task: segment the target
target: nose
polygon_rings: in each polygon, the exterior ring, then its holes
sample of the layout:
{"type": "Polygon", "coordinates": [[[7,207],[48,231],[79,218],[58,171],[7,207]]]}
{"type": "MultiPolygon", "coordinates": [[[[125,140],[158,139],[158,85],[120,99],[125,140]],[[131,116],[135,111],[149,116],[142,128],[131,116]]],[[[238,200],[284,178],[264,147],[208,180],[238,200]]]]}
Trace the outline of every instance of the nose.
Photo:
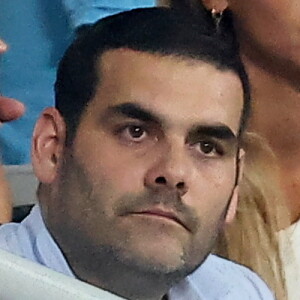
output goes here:
{"type": "Polygon", "coordinates": [[[175,190],[181,196],[185,195],[188,191],[189,187],[189,183],[192,172],[192,170],[185,152],[184,149],[179,149],[179,147],[167,147],[170,149],[163,149],[161,155],[158,156],[146,174],[145,179],[145,185],[152,189],[164,189],[175,190]]]}

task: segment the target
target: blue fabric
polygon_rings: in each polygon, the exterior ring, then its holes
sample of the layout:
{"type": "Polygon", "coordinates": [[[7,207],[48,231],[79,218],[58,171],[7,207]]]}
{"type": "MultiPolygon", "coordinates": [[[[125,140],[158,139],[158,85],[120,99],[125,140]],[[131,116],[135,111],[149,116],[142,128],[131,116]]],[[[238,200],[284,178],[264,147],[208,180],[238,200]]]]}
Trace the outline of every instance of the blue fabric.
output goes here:
{"type": "MultiPolygon", "coordinates": [[[[211,254],[202,265],[201,267],[170,290],[169,295],[169,300],[263,300],[274,300],[274,297],[263,281],[255,274],[246,268],[234,263],[211,254]]],[[[0,226],[0,248],[38,263],[69,276],[75,277],[63,256],[59,248],[47,230],[42,219],[39,207],[35,206],[29,216],[20,224],[12,223],[0,226]]]]}
{"type": "Polygon", "coordinates": [[[20,120],[4,125],[0,132],[0,136],[2,157],[5,164],[24,164],[30,162],[30,147],[33,128],[36,120],[43,109],[48,106],[53,106],[54,101],[53,92],[53,85],[58,62],[71,39],[74,27],[84,24],[93,22],[108,15],[133,8],[144,6],[151,6],[155,5],[155,0],[113,0],[25,0],[1,1],[0,18],[0,36],[10,45],[10,50],[0,60],[0,92],[5,95],[19,99],[25,103],[27,110],[25,115],[20,120]]]}
{"type": "Polygon", "coordinates": [[[70,22],[73,27],[77,27],[83,24],[92,23],[101,18],[124,11],[133,8],[151,7],[155,6],[156,0],[124,0],[120,1],[104,0],[64,0],[64,5],[70,17],[70,22]]]}

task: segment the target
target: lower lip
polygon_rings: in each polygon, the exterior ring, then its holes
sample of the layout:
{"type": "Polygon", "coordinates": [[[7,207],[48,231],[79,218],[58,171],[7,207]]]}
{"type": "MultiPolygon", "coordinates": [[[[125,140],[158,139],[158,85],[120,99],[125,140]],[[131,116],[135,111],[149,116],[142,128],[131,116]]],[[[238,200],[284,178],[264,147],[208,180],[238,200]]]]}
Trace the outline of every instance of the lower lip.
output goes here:
{"type": "Polygon", "coordinates": [[[183,227],[180,223],[173,219],[169,217],[163,215],[152,213],[148,212],[150,213],[134,213],[131,215],[136,216],[150,218],[154,218],[158,220],[174,224],[178,226],[183,227]]]}

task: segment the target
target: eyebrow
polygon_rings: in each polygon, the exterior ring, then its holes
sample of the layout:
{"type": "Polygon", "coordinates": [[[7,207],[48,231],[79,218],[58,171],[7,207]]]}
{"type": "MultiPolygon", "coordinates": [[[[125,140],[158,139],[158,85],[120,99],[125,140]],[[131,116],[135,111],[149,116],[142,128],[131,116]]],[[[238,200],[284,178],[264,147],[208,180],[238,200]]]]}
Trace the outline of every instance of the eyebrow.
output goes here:
{"type": "MultiPolygon", "coordinates": [[[[108,107],[107,112],[110,114],[115,114],[129,118],[140,120],[146,122],[151,122],[159,124],[163,124],[163,120],[158,116],[154,114],[150,111],[142,107],[138,104],[130,102],[126,102],[128,103],[124,103],[117,105],[108,107]]],[[[219,123],[210,125],[208,124],[202,124],[194,125],[190,131],[189,136],[194,135],[205,135],[206,137],[210,137],[222,140],[233,141],[238,141],[238,138],[229,127],[221,123],[219,123]]]]}
{"type": "Polygon", "coordinates": [[[223,140],[237,140],[237,137],[229,127],[225,125],[197,125],[191,130],[192,134],[203,135],[223,140]]]}
{"type": "Polygon", "coordinates": [[[108,110],[109,113],[116,114],[126,117],[139,120],[146,122],[161,123],[161,121],[159,117],[154,115],[153,113],[143,108],[137,104],[133,103],[122,103],[122,104],[114,106],[109,107],[108,110]]]}
{"type": "Polygon", "coordinates": [[[212,139],[227,146],[226,147],[228,152],[230,148],[231,149],[231,153],[234,153],[239,146],[239,137],[235,135],[231,129],[226,125],[222,123],[219,123],[215,124],[200,124],[193,127],[190,131],[187,137],[186,142],[189,142],[196,143],[203,139],[212,139]]]}

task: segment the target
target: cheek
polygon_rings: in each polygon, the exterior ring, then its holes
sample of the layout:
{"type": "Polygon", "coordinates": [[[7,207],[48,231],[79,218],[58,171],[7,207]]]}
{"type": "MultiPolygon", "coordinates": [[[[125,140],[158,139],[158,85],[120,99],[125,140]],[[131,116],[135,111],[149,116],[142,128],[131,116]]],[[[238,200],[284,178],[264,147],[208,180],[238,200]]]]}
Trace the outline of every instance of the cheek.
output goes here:
{"type": "Polygon", "coordinates": [[[205,257],[207,253],[209,253],[214,246],[218,235],[223,227],[225,222],[226,209],[232,193],[235,181],[235,168],[233,168],[231,162],[231,167],[218,166],[219,168],[210,170],[206,169],[205,175],[202,174],[198,175],[198,182],[188,195],[183,199],[188,206],[192,207],[199,221],[199,226],[195,232],[188,251],[188,256],[190,259],[190,264],[193,265],[199,263],[200,258],[205,257]]]}
{"type": "Polygon", "coordinates": [[[208,192],[220,191],[225,191],[232,188],[235,181],[236,171],[236,157],[232,157],[222,160],[216,160],[212,159],[200,164],[198,167],[197,181],[200,183],[197,185],[208,192]],[[203,182],[203,187],[201,183],[201,182],[203,182]],[[214,188],[214,191],[210,190],[214,188]]]}
{"type": "Polygon", "coordinates": [[[193,183],[190,189],[190,193],[185,198],[186,204],[194,208],[199,216],[200,220],[204,218],[217,218],[224,210],[232,193],[236,178],[235,160],[231,159],[225,162],[208,162],[204,167],[202,164],[200,169],[198,169],[198,174],[195,178],[193,183]]]}
{"type": "Polygon", "coordinates": [[[96,181],[100,179],[113,188],[116,193],[127,193],[136,192],[142,189],[145,170],[145,164],[143,160],[135,157],[130,151],[125,151],[120,147],[103,142],[100,147],[94,147],[94,151],[89,151],[88,159],[84,157],[84,164],[90,175],[96,181]]]}

